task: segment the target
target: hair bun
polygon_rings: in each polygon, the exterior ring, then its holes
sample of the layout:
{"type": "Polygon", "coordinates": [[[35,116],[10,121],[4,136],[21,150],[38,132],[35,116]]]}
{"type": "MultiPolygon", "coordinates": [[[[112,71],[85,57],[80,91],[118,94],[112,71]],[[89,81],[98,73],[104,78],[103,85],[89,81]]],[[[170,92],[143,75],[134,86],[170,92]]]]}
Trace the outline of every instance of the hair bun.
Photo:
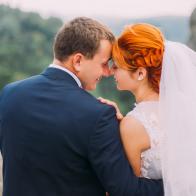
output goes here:
{"type": "Polygon", "coordinates": [[[152,48],[150,49],[145,49],[144,52],[142,50],[142,54],[147,68],[148,67],[155,67],[159,66],[162,62],[163,54],[163,49],[160,49],[152,48]]]}

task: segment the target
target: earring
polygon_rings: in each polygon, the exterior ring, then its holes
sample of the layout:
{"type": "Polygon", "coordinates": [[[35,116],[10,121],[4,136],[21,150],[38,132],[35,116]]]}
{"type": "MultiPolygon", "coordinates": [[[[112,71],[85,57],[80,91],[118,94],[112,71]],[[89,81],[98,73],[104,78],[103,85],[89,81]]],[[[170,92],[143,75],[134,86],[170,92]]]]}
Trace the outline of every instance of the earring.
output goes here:
{"type": "Polygon", "coordinates": [[[139,76],[138,78],[138,82],[139,81],[143,80],[143,76],[139,76]]]}

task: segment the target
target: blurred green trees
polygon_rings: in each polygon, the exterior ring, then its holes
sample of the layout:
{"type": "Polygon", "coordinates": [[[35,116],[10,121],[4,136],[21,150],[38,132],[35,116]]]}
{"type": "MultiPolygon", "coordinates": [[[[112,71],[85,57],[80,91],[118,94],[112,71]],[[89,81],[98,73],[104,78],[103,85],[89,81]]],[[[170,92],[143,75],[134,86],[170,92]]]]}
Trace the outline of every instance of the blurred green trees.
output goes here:
{"type": "Polygon", "coordinates": [[[45,19],[41,18],[39,14],[33,13],[28,13],[22,12],[18,9],[12,9],[7,6],[1,5],[0,8],[0,89],[6,84],[10,82],[24,78],[38,73],[46,66],[52,61],[52,46],[53,38],[58,28],[62,25],[62,20],[55,18],[51,18],[45,19]]]}

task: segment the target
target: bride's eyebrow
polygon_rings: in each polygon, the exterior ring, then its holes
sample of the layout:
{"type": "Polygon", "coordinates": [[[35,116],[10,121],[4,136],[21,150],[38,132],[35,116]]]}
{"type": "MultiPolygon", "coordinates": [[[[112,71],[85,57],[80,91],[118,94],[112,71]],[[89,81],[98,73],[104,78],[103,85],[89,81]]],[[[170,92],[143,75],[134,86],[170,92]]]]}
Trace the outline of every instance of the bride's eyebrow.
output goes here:
{"type": "Polygon", "coordinates": [[[108,61],[112,60],[112,55],[108,60],[108,61]]]}

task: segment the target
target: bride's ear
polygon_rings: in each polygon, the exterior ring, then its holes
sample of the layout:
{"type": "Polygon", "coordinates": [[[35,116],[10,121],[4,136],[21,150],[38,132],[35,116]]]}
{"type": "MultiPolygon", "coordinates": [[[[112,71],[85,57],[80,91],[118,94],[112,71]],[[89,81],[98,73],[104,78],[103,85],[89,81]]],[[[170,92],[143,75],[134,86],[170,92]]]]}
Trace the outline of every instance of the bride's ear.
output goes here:
{"type": "Polygon", "coordinates": [[[147,70],[145,68],[141,67],[140,66],[137,70],[137,80],[140,81],[144,79],[145,77],[146,79],[147,74],[147,70]]]}
{"type": "Polygon", "coordinates": [[[81,68],[81,63],[83,56],[81,53],[77,53],[75,54],[74,55],[72,61],[72,63],[74,71],[79,72],[80,72],[81,68]]]}

